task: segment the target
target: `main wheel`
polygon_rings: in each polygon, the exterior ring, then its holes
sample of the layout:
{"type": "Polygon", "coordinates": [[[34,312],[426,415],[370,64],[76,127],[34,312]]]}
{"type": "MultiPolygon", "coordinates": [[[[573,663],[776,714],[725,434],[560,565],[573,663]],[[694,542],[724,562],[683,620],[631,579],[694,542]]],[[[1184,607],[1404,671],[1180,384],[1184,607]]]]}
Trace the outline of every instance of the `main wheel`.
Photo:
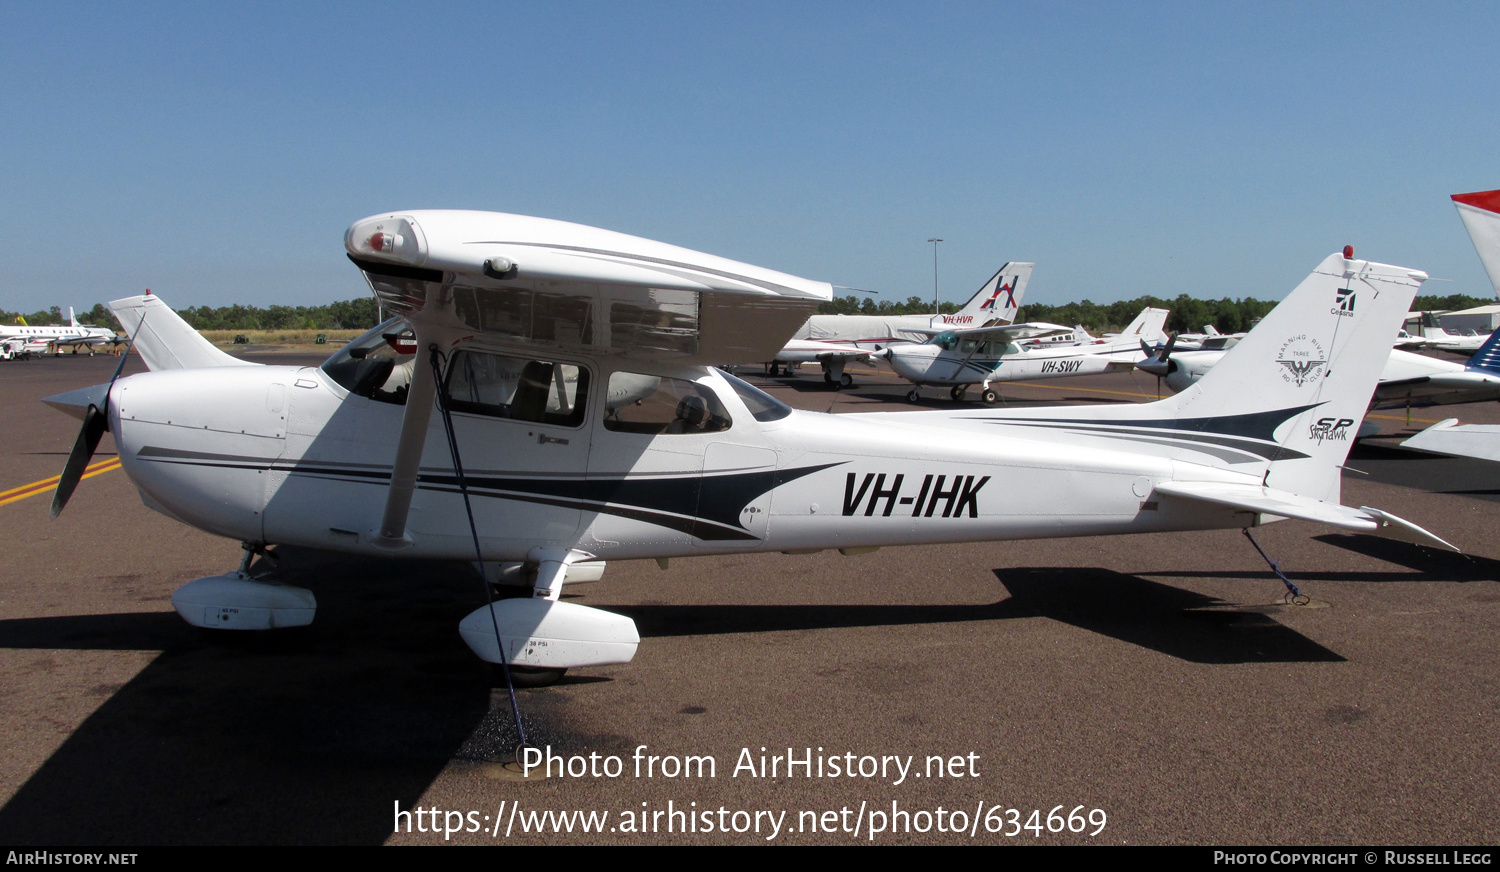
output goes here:
{"type": "Polygon", "coordinates": [[[839,380],[839,386],[842,388],[848,388],[853,387],[854,381],[851,375],[847,373],[844,373],[839,380]]]}
{"type": "Polygon", "coordinates": [[[995,405],[999,400],[998,393],[992,389],[986,389],[982,395],[983,402],[988,405],[995,405]]]}
{"type": "Polygon", "coordinates": [[[906,398],[909,402],[914,403],[918,402],[920,398],[920,394],[916,388],[914,388],[906,394],[906,398]]]}
{"type": "Polygon", "coordinates": [[[950,396],[954,402],[961,402],[963,399],[966,392],[966,385],[956,385],[950,389],[950,396]]]}
{"type": "MultiPolygon", "coordinates": [[[[551,668],[511,665],[509,669],[512,685],[518,688],[536,688],[550,686],[562,678],[566,672],[566,668],[551,668]]],[[[505,682],[505,669],[499,664],[492,664],[493,673],[499,682],[505,682]]]]}

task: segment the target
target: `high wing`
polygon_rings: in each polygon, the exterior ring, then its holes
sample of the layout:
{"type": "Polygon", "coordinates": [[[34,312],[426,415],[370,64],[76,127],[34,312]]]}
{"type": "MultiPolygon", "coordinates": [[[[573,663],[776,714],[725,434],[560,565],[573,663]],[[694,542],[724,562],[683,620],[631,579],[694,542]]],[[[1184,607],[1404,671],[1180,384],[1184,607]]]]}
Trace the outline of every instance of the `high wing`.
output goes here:
{"type": "Polygon", "coordinates": [[[344,236],[347,255],[362,271],[384,306],[405,316],[415,332],[417,351],[384,514],[371,540],[394,550],[409,546],[406,523],[436,393],[432,358],[461,341],[714,365],[770,360],[821,303],[832,299],[833,286],[647,239],[556,220],[491,212],[433,210],[376,215],[353,224],[344,236]]]}
{"type": "Polygon", "coordinates": [[[416,211],[371,217],[352,225],[346,236],[346,249],[386,308],[406,315],[419,335],[435,330],[454,336],[479,336],[506,343],[709,364],[736,364],[769,360],[821,302],[831,300],[833,286],[646,239],[561,221],[509,214],[466,211],[416,211]]]}
{"type": "Polygon", "coordinates": [[[911,329],[906,332],[932,337],[948,331],[962,339],[1002,339],[1006,341],[1013,341],[1054,336],[1074,332],[1072,328],[1038,322],[1034,323],[967,328],[948,328],[943,330],[929,329],[911,329]]]}

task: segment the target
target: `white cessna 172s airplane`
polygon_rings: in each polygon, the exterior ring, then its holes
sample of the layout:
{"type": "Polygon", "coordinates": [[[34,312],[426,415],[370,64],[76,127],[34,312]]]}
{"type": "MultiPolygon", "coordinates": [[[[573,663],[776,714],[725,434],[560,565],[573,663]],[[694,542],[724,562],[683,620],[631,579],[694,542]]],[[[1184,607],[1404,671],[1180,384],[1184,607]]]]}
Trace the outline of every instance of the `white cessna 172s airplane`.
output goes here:
{"type": "Polygon", "coordinates": [[[884,354],[895,372],[915,385],[906,397],[914,403],[920,398],[919,387],[925,385],[949,386],[953,401],[961,401],[969,384],[981,383],[983,403],[994,404],[999,396],[990,386],[995,381],[1018,381],[1093,374],[1134,368],[1141,344],[1165,339],[1164,327],[1169,310],[1148,307],[1121,333],[1082,344],[1052,345],[1045,340],[1060,333],[1088,335],[1085,331],[1046,324],[1031,324],[920,331],[931,336],[924,344],[889,347],[884,354]],[[1041,340],[1037,345],[1026,340],[1041,340]]]}
{"type": "Polygon", "coordinates": [[[853,377],[844,372],[846,365],[854,361],[873,362],[873,354],[893,344],[919,343],[922,336],[914,332],[1011,323],[1015,318],[1034,267],[1034,263],[1005,263],[956,313],[921,315],[812,315],[777,354],[769,373],[776,376],[778,366],[805,363],[820,363],[826,382],[843,387],[853,386],[853,377]]]}
{"type": "Polygon", "coordinates": [[[831,286],[628,235],[551,220],[485,212],[417,211],[371,216],[348,229],[345,248],[386,307],[402,315],[352,342],[320,367],[247,365],[213,349],[153,296],[112,303],[151,370],[48,400],[85,419],[52,508],[60,512],[105,428],[113,434],[122,464],[147,505],[185,523],[246,544],[242,570],[188,583],[172,599],[182,617],[200,627],[262,629],[309,623],[317,606],[313,593],[250,575],[250,554],[272,543],[368,555],[471,560],[531,584],[533,596],[495,601],[464,618],[459,629],[477,656],[551,677],[568,668],[630,661],[640,641],[630,618],[558,599],[565,583],[599,578],[606,560],[840,548],[847,553],[894,545],[1250,527],[1282,517],[1447,546],[1441,540],[1380,510],[1340,506],[1340,470],[1391,335],[1425,274],[1335,255],[1328,258],[1240,346],[1240,351],[1181,395],[1146,405],[832,415],[797,411],[707,363],[765,361],[831,286]],[[1328,311],[1335,294],[1358,294],[1362,306],[1347,317],[1328,311]]]}

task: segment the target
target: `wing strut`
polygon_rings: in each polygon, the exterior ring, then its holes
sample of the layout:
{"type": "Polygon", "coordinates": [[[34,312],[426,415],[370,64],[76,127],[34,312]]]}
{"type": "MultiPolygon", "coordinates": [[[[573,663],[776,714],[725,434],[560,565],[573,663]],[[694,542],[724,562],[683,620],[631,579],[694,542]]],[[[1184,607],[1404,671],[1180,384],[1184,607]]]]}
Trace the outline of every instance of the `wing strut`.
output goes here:
{"type": "MultiPolygon", "coordinates": [[[[484,573],[484,558],[478,534],[451,415],[450,400],[443,376],[442,354],[437,345],[433,343],[428,350],[428,369],[432,374],[430,391],[437,397],[455,475],[463,500],[476,558],[475,566],[479,569],[480,581],[484,588],[497,650],[503,653],[504,644],[494,606],[493,591],[484,573]]],[[[522,763],[522,749],[527,745],[525,732],[510,667],[502,654],[500,661],[506,682],[519,739],[516,751],[516,763],[522,763]]],[[[419,349],[418,360],[423,359],[419,349]]],[[[556,590],[562,589],[559,581],[556,590]]],[[[548,598],[557,598],[555,593],[548,598]]],[[[427,402],[430,410],[431,399],[427,402]]]]}
{"type": "MultiPolygon", "coordinates": [[[[393,550],[409,547],[413,542],[405,531],[411,502],[418,478],[420,465],[435,397],[435,371],[429,358],[418,352],[415,359],[386,505],[380,527],[372,538],[372,544],[393,550]]],[[[422,347],[421,337],[418,337],[418,348],[422,347]]]]}

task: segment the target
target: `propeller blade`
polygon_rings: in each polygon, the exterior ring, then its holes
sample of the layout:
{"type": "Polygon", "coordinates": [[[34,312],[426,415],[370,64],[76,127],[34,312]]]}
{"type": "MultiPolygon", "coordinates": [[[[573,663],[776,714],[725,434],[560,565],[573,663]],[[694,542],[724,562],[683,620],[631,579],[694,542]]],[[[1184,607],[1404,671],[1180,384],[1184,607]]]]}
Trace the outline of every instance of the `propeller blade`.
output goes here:
{"type": "Polygon", "coordinates": [[[50,517],[55,520],[69,500],[90,461],[107,426],[107,417],[95,405],[90,405],[85,416],[84,422],[59,480],[51,508],[50,517]]]}
{"type": "Polygon", "coordinates": [[[80,480],[94,453],[103,434],[108,428],[109,397],[114,383],[119,377],[129,357],[131,348],[145,321],[144,315],[130,338],[130,344],[122,355],[110,379],[97,403],[91,402],[84,416],[83,424],[58,483],[50,513],[51,520],[55,520],[66,505],[80,480]]]}
{"type": "Polygon", "coordinates": [[[1161,354],[1160,360],[1164,363],[1168,361],[1177,338],[1177,334],[1173,334],[1169,338],[1161,354]]]}

